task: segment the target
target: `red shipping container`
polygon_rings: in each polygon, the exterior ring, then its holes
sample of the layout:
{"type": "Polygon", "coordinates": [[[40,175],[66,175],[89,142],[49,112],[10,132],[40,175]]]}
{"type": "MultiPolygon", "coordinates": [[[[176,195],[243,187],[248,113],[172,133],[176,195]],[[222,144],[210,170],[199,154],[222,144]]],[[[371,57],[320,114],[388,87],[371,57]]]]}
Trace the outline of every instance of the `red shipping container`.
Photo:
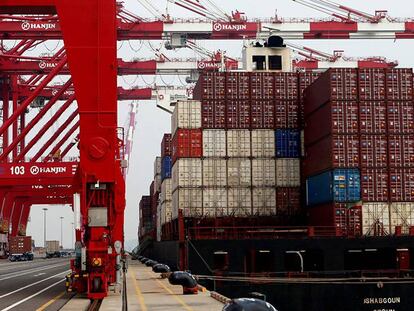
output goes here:
{"type": "Polygon", "coordinates": [[[362,213],[361,206],[352,206],[348,207],[346,204],[336,203],[325,204],[316,206],[309,208],[309,223],[313,226],[317,226],[332,227],[332,234],[334,235],[338,233],[345,236],[361,236],[362,220],[362,213]]]}
{"type": "Polygon", "coordinates": [[[387,132],[387,108],[385,102],[377,102],[373,101],[367,102],[368,101],[363,101],[359,103],[359,111],[360,133],[363,134],[383,134],[387,132]]]}
{"type": "Polygon", "coordinates": [[[401,202],[405,201],[405,196],[404,191],[405,193],[404,184],[404,176],[405,170],[401,168],[390,168],[389,174],[390,194],[390,200],[393,202],[401,202]]]}
{"type": "Polygon", "coordinates": [[[293,128],[295,129],[299,128],[299,106],[297,101],[292,101],[276,100],[275,105],[276,114],[275,127],[283,129],[293,128]]]}
{"type": "Polygon", "coordinates": [[[396,100],[413,100],[413,71],[410,67],[409,69],[403,68],[396,68],[394,69],[389,69],[386,71],[387,99],[396,100]]]}
{"type": "Polygon", "coordinates": [[[325,136],[332,134],[358,134],[358,106],[357,102],[349,101],[335,101],[333,102],[328,102],[312,113],[305,118],[305,144],[311,144],[325,136]]]}
{"type": "Polygon", "coordinates": [[[299,74],[299,97],[302,98],[303,98],[303,93],[308,86],[309,86],[320,77],[321,73],[311,72],[302,72],[300,73],[299,74]]]}
{"type": "Polygon", "coordinates": [[[404,201],[407,202],[414,202],[414,169],[412,168],[405,168],[404,171],[404,201]]]}
{"type": "Polygon", "coordinates": [[[330,135],[311,145],[305,147],[306,156],[303,164],[304,176],[311,176],[329,169],[338,168],[352,168],[359,167],[359,139],[358,135],[330,135]]]}
{"type": "Polygon", "coordinates": [[[224,100],[226,95],[226,88],[225,81],[226,83],[225,73],[215,72],[203,72],[196,84],[193,93],[193,98],[198,100],[207,99],[224,100]]]}
{"type": "Polygon", "coordinates": [[[252,100],[258,99],[259,100],[269,100],[274,98],[274,73],[268,73],[252,72],[250,76],[250,91],[252,100]]]}
{"type": "Polygon", "coordinates": [[[359,93],[359,100],[384,100],[386,95],[385,74],[385,69],[377,69],[371,68],[369,69],[361,69],[358,71],[359,93]]]}
{"type": "Polygon", "coordinates": [[[388,141],[389,163],[390,167],[414,167],[414,137],[411,135],[388,135],[388,141]]]}
{"type": "Polygon", "coordinates": [[[167,133],[165,134],[164,135],[161,144],[161,157],[163,158],[167,156],[171,156],[171,138],[172,140],[171,134],[167,133]]]}
{"type": "MultiPolygon", "coordinates": [[[[156,219],[159,196],[160,193],[159,192],[155,192],[151,197],[151,209],[154,221],[156,219]]],[[[155,221],[154,224],[156,223],[155,221]]]]}
{"type": "Polygon", "coordinates": [[[273,101],[267,100],[252,100],[251,105],[251,127],[254,129],[274,129],[275,125],[275,109],[273,101]]]}
{"type": "Polygon", "coordinates": [[[155,181],[152,181],[150,185],[149,192],[151,198],[154,194],[155,192],[155,181]]]}
{"type": "Polygon", "coordinates": [[[276,73],[275,76],[275,99],[292,100],[297,100],[298,98],[298,77],[297,73],[276,73]]]}
{"type": "Polygon", "coordinates": [[[405,196],[404,201],[413,202],[414,202],[414,169],[410,168],[411,169],[405,169],[404,180],[404,185],[405,193],[404,191],[405,196]]]}
{"type": "Polygon", "coordinates": [[[31,236],[10,236],[9,239],[9,250],[10,254],[21,254],[32,251],[32,240],[31,236]]]}
{"type": "Polygon", "coordinates": [[[172,159],[173,163],[179,158],[200,158],[202,155],[202,129],[178,129],[175,134],[172,141],[172,159]]]}
{"type": "Polygon", "coordinates": [[[299,187],[277,187],[276,190],[276,198],[277,214],[282,215],[291,216],[300,214],[301,205],[301,201],[300,199],[301,195],[299,187]]]}
{"type": "Polygon", "coordinates": [[[322,105],[329,101],[356,101],[358,97],[357,86],[357,69],[347,69],[339,68],[337,69],[329,69],[324,73],[309,87],[304,91],[305,99],[305,117],[317,109],[322,105]]]}
{"type": "Polygon", "coordinates": [[[202,103],[202,127],[207,129],[212,128],[226,128],[226,106],[225,101],[204,100],[202,103]]]}
{"type": "Polygon", "coordinates": [[[360,149],[361,167],[387,167],[388,163],[387,135],[361,135],[360,140],[360,149]]]}
{"type": "Polygon", "coordinates": [[[392,134],[410,134],[414,133],[414,107],[413,102],[401,101],[389,101],[387,104],[388,133],[392,134]]]}
{"type": "Polygon", "coordinates": [[[228,100],[226,107],[226,128],[231,129],[249,129],[251,125],[250,122],[250,104],[248,101],[240,100],[228,100]]]}
{"type": "Polygon", "coordinates": [[[305,117],[304,110],[304,96],[303,94],[306,88],[310,85],[316,80],[318,79],[321,74],[322,73],[308,72],[301,72],[303,73],[299,73],[299,118],[300,128],[304,128],[305,120],[304,122],[305,117]]]}
{"type": "Polygon", "coordinates": [[[248,100],[250,97],[250,76],[248,72],[227,72],[226,77],[226,99],[241,99],[248,100]]]}
{"type": "Polygon", "coordinates": [[[369,202],[387,202],[389,198],[389,194],[388,187],[389,185],[388,172],[386,168],[361,168],[361,193],[362,201],[369,202]]]}

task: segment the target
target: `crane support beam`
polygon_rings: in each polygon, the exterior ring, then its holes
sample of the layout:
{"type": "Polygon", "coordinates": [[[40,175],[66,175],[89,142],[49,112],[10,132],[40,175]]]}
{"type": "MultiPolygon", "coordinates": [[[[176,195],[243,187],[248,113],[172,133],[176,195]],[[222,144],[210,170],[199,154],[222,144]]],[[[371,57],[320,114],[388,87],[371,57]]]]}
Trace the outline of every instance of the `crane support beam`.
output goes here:
{"type": "MultiPolygon", "coordinates": [[[[69,141],[70,137],[75,133],[75,131],[79,129],[80,122],[79,121],[74,124],[60,140],[53,148],[48,156],[43,159],[43,162],[47,162],[53,160],[54,156],[57,155],[58,155],[60,149],[65,143],[69,141]]],[[[55,159],[59,160],[60,157],[59,156],[55,159]]]]}
{"type": "MultiPolygon", "coordinates": [[[[47,121],[26,146],[25,148],[21,150],[19,154],[14,160],[16,162],[20,161],[25,158],[24,157],[31,149],[57,120],[69,107],[73,102],[75,98],[76,97],[72,96],[61,106],[51,118],[47,121]]],[[[46,109],[46,105],[43,110],[42,111],[46,109]]]]}
{"type": "MultiPolygon", "coordinates": [[[[286,19],[262,21],[210,21],[206,20],[196,21],[174,20],[166,22],[160,20],[148,22],[144,21],[126,22],[119,19],[117,22],[118,40],[157,40],[170,39],[172,35],[183,34],[187,39],[206,40],[220,40],[229,39],[237,40],[261,38],[265,39],[272,35],[280,36],[287,40],[316,39],[414,39],[414,22],[410,19],[393,21],[383,20],[379,22],[359,21],[324,20],[290,20],[286,19]]],[[[46,21],[20,20],[0,20],[0,38],[7,40],[26,39],[35,39],[39,40],[62,39],[61,24],[55,20],[46,21]]]]}
{"type": "MultiPolygon", "coordinates": [[[[61,124],[57,130],[44,144],[33,157],[32,156],[31,162],[36,162],[44,153],[56,140],[63,131],[68,127],[78,114],[78,110],[76,109],[65,121],[65,122],[61,124]]],[[[63,158],[64,156],[62,153],[61,157],[63,158]]]]}
{"type": "MultiPolygon", "coordinates": [[[[15,137],[8,147],[4,149],[2,154],[0,156],[0,161],[4,160],[7,156],[29,132],[40,120],[50,109],[59,99],[58,94],[56,94],[44,107],[30,122],[21,132],[17,137],[15,137]]],[[[71,85],[72,81],[68,80],[59,92],[63,92],[71,85]]],[[[74,101],[75,97],[73,94],[68,100],[65,104],[70,104],[74,101]]],[[[18,109],[15,110],[18,111],[18,109]]],[[[16,156],[13,157],[16,158],[16,156]]]]}

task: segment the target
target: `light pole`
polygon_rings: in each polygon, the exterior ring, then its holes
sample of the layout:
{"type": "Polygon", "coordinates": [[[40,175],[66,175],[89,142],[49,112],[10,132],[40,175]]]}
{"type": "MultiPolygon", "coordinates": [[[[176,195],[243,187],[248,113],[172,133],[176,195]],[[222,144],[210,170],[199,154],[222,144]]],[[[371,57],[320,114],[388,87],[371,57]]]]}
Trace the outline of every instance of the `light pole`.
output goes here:
{"type": "Polygon", "coordinates": [[[74,222],[71,223],[72,226],[72,230],[71,235],[72,241],[71,245],[73,245],[70,247],[74,248],[74,230],[75,232],[74,226],[74,222]]]}
{"type": "Polygon", "coordinates": [[[46,211],[48,210],[47,208],[43,208],[44,214],[44,247],[46,251],[46,211]]]}
{"type": "Polygon", "coordinates": [[[63,221],[64,217],[62,216],[60,217],[61,223],[61,249],[63,249],[63,221]]]}

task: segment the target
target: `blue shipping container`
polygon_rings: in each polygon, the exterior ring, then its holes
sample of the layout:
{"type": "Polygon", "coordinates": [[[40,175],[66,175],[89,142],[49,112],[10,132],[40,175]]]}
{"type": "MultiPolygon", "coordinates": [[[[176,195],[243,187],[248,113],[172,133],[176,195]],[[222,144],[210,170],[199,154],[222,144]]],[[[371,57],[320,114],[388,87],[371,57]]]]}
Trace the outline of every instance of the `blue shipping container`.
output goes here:
{"type": "Polygon", "coordinates": [[[162,159],[161,172],[161,179],[162,181],[167,178],[171,178],[172,165],[172,161],[170,156],[166,156],[162,159]]]}
{"type": "Polygon", "coordinates": [[[296,158],[300,157],[301,153],[301,139],[299,130],[285,129],[278,129],[275,136],[276,142],[275,147],[276,145],[276,157],[283,158],[296,158]]]}
{"type": "Polygon", "coordinates": [[[360,173],[358,169],[353,168],[351,169],[337,169],[307,178],[306,183],[306,187],[307,205],[309,206],[332,202],[345,203],[356,202],[360,200],[360,173]]]}

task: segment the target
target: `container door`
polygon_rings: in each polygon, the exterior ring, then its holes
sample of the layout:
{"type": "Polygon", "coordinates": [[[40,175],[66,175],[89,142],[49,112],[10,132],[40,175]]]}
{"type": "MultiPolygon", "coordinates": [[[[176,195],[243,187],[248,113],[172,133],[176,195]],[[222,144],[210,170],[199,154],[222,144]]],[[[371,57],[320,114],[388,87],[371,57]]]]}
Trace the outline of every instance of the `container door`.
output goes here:
{"type": "Polygon", "coordinates": [[[409,250],[407,249],[401,249],[397,250],[397,260],[399,269],[404,270],[408,270],[410,267],[410,261],[409,250]]]}

